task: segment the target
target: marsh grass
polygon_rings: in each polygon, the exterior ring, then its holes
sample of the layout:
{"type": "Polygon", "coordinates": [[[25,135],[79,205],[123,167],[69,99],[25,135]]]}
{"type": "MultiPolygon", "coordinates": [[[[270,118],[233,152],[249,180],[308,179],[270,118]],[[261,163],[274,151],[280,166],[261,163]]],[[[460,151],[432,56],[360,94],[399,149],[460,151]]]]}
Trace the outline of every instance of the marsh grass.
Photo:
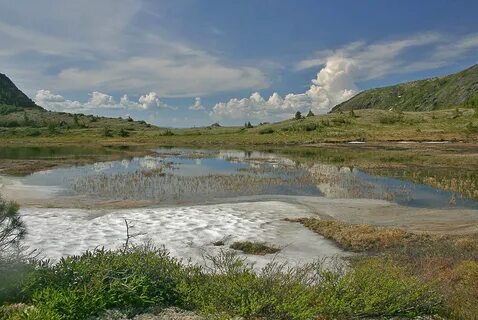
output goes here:
{"type": "Polygon", "coordinates": [[[251,241],[236,241],[230,245],[230,248],[241,251],[246,254],[256,255],[260,255],[273,254],[280,252],[281,248],[263,242],[251,241]]]}
{"type": "Polygon", "coordinates": [[[103,198],[136,200],[143,199],[158,201],[163,201],[185,199],[200,199],[206,196],[231,196],[263,194],[284,186],[299,188],[314,186],[311,178],[302,172],[286,170],[281,174],[268,172],[253,174],[244,171],[230,174],[210,174],[199,176],[185,176],[173,173],[167,168],[158,168],[153,170],[138,170],[130,173],[100,174],[78,177],[70,182],[71,189],[80,194],[92,195],[103,198]]]}
{"type": "Polygon", "coordinates": [[[286,221],[300,223],[311,230],[322,235],[326,238],[334,241],[342,248],[347,250],[356,252],[375,251],[406,245],[413,241],[417,241],[422,237],[428,237],[424,235],[419,236],[397,228],[381,228],[365,224],[359,225],[349,224],[335,220],[321,220],[313,218],[298,218],[296,219],[286,219],[286,221]]]}

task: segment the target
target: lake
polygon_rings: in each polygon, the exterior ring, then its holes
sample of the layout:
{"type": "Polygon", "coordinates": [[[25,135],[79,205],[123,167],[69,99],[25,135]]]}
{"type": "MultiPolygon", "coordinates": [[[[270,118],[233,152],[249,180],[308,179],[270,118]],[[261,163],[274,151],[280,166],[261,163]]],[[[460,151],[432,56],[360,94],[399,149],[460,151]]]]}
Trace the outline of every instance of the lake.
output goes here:
{"type": "MultiPolygon", "coordinates": [[[[477,218],[478,202],[458,193],[404,179],[373,175],[359,169],[311,161],[304,163],[274,152],[172,148],[153,148],[151,155],[77,165],[61,166],[22,176],[0,176],[0,192],[22,203],[21,212],[29,229],[26,244],[33,249],[40,250],[42,255],[55,260],[65,255],[76,254],[96,247],[119,248],[124,243],[126,235],[125,219],[131,224],[136,243],[150,241],[157,245],[164,245],[174,255],[201,263],[203,256],[227,249],[227,244],[239,240],[263,241],[281,246],[280,254],[261,257],[247,257],[260,267],[273,259],[295,263],[301,263],[321,258],[349,255],[329,241],[297,224],[286,222],[285,218],[347,214],[360,222],[372,219],[377,225],[389,218],[386,213],[393,211],[394,219],[419,225],[420,216],[409,212],[424,212],[424,217],[433,217],[444,214],[469,215],[473,219],[477,218]],[[214,246],[218,240],[225,240],[226,246],[214,246]]],[[[0,152],[0,159],[33,159],[49,157],[79,156],[93,151],[87,149],[61,150],[39,148],[30,150],[24,148],[20,151],[12,149],[0,152]]]]}

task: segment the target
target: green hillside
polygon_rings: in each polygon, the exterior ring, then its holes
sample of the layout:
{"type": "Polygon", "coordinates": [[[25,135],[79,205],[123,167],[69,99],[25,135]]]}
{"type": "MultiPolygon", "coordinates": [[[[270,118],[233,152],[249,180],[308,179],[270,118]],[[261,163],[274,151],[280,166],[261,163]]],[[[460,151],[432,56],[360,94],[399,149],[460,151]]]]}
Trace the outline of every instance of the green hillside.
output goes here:
{"type": "Polygon", "coordinates": [[[443,109],[470,104],[478,104],[478,64],[467,69],[457,73],[442,77],[428,79],[415,81],[381,88],[377,88],[364,91],[352,98],[334,107],[331,112],[365,109],[376,109],[402,111],[429,111],[443,109]]]}

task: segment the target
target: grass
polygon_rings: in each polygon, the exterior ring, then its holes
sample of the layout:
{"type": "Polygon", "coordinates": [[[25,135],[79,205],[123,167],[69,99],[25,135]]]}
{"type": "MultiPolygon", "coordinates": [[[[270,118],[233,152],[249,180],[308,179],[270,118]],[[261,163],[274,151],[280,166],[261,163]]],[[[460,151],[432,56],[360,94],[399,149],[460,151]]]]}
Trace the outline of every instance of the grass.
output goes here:
{"type": "Polygon", "coordinates": [[[242,241],[238,241],[231,244],[230,248],[241,251],[246,254],[256,255],[260,255],[273,254],[279,252],[281,249],[277,247],[269,245],[268,244],[264,242],[242,241]]]}
{"type": "Polygon", "coordinates": [[[193,310],[209,319],[230,319],[236,317],[247,319],[341,319],[373,317],[411,317],[425,315],[448,314],[441,297],[434,291],[429,283],[424,283],[412,275],[405,269],[394,265],[382,258],[369,258],[354,262],[347,267],[337,264],[333,269],[319,262],[294,269],[274,262],[258,272],[253,271],[251,266],[233,254],[224,252],[210,259],[206,267],[188,265],[170,256],[167,252],[149,247],[137,247],[127,250],[115,251],[97,250],[61,260],[57,264],[38,263],[26,273],[23,281],[17,285],[21,294],[3,302],[0,312],[1,319],[85,319],[103,314],[106,310],[119,309],[130,316],[145,312],[153,307],[165,308],[176,307],[187,310],[193,310]]]}
{"type": "Polygon", "coordinates": [[[34,172],[51,168],[63,165],[80,165],[102,161],[109,161],[126,159],[130,159],[137,156],[145,156],[152,153],[150,148],[131,145],[73,145],[60,145],[51,146],[4,146],[0,155],[0,172],[7,174],[21,176],[27,175],[34,172]]]}
{"type": "Polygon", "coordinates": [[[297,219],[288,219],[285,221],[300,223],[309,229],[324,236],[325,238],[330,239],[337,243],[343,249],[356,252],[373,251],[377,251],[406,245],[409,243],[418,241],[418,237],[426,237],[407,232],[397,228],[381,228],[365,224],[359,225],[349,224],[335,220],[321,220],[313,218],[299,218],[297,219]]]}
{"type": "Polygon", "coordinates": [[[343,248],[357,252],[365,252],[367,257],[372,253],[391,263],[394,267],[402,268],[421,281],[431,285],[431,289],[439,293],[444,298],[444,304],[448,310],[451,317],[459,319],[474,319],[478,312],[478,292],[476,284],[478,283],[478,235],[454,236],[440,236],[410,233],[396,228],[383,228],[367,225],[356,225],[335,221],[327,221],[311,218],[290,220],[299,223],[333,241],[343,248]]]}
{"type": "Polygon", "coordinates": [[[40,122],[39,126],[24,125],[25,112],[12,113],[0,116],[0,131],[1,144],[14,144],[20,142],[33,144],[74,143],[80,142],[87,143],[155,143],[159,145],[192,146],[245,146],[282,145],[344,142],[357,140],[371,142],[410,140],[415,141],[442,140],[476,142],[478,137],[474,122],[469,120],[475,117],[477,111],[472,108],[459,108],[459,117],[455,109],[425,112],[404,112],[399,114],[393,111],[377,110],[355,110],[353,116],[339,113],[307,117],[299,120],[286,120],[278,123],[266,124],[252,128],[236,127],[207,127],[183,129],[163,129],[140,122],[121,119],[98,118],[93,116],[79,115],[75,118],[67,114],[56,114],[30,110],[26,117],[40,122]],[[12,121],[19,123],[18,127],[2,126],[1,123],[8,123],[12,121]]]}

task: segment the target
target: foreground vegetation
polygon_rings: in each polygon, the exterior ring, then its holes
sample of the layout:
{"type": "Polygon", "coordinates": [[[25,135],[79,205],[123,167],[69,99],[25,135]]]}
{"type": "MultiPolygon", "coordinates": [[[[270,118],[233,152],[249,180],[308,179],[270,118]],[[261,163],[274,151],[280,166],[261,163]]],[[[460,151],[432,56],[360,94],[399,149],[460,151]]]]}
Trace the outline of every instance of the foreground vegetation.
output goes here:
{"type": "Polygon", "coordinates": [[[311,230],[322,235],[338,244],[342,248],[356,252],[378,255],[396,267],[401,268],[421,281],[429,284],[443,299],[443,303],[449,311],[449,316],[458,319],[475,319],[478,314],[478,266],[478,234],[455,236],[420,234],[411,233],[397,228],[384,228],[367,225],[355,225],[333,220],[322,220],[310,218],[288,220],[292,222],[299,222],[311,230]]]}
{"type": "MultiPolygon", "coordinates": [[[[150,245],[128,246],[116,251],[98,249],[62,259],[58,262],[41,261],[16,253],[19,241],[24,234],[24,228],[18,217],[18,205],[1,201],[0,212],[4,234],[3,248],[10,248],[0,252],[0,318],[16,320],[25,319],[106,319],[114,310],[129,317],[144,313],[173,307],[191,311],[207,319],[231,319],[235,317],[246,319],[302,319],[409,318],[427,316],[431,319],[453,318],[460,319],[473,319],[478,313],[476,302],[478,295],[478,238],[474,236],[447,237],[413,234],[400,230],[319,220],[310,218],[294,220],[334,241],[343,248],[364,253],[345,261],[332,258],[297,267],[273,262],[258,271],[230,251],[222,251],[219,255],[205,257],[204,266],[193,265],[170,256],[166,249],[157,249],[150,245]]],[[[273,248],[260,243],[237,243],[242,247],[268,249],[273,248]]]]}
{"type": "Polygon", "coordinates": [[[154,306],[163,308],[173,306],[196,311],[208,318],[227,319],[239,316],[249,319],[307,319],[324,318],[379,317],[431,315],[441,314],[446,315],[447,311],[440,296],[434,292],[432,286],[419,280],[404,269],[380,258],[371,258],[354,261],[348,267],[337,265],[333,268],[323,263],[317,263],[298,268],[290,268],[277,264],[270,264],[258,274],[251,267],[235,256],[227,253],[211,258],[207,268],[183,264],[164,251],[148,247],[137,247],[126,250],[114,251],[98,250],[78,256],[66,258],[55,264],[51,265],[45,263],[31,264],[23,269],[22,281],[8,289],[12,294],[4,299],[0,314],[3,319],[82,319],[100,315],[108,309],[120,309],[130,315],[143,312],[154,306]]]}

